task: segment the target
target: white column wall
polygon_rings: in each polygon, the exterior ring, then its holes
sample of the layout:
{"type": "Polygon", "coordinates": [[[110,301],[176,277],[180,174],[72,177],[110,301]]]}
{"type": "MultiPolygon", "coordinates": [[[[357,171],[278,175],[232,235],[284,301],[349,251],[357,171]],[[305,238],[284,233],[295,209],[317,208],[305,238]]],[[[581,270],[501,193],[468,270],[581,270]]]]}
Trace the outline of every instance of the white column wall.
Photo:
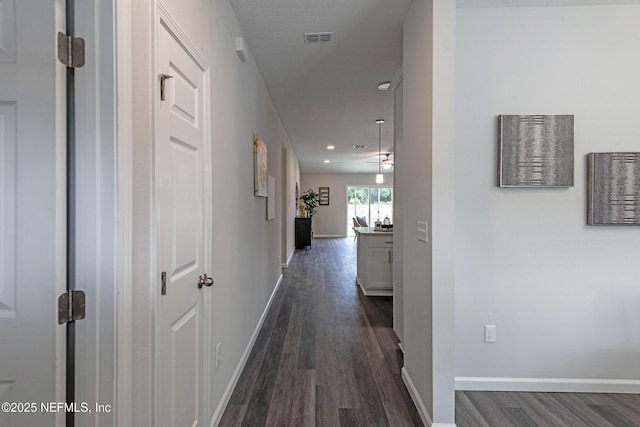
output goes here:
{"type": "Polygon", "coordinates": [[[403,377],[426,424],[449,425],[454,423],[454,268],[453,261],[454,205],[455,31],[456,12],[455,3],[448,0],[415,0],[405,15],[404,29],[403,100],[403,155],[396,167],[411,178],[403,182],[404,205],[403,223],[404,317],[404,360],[403,377]],[[418,241],[416,229],[418,220],[429,223],[428,243],[418,241]]]}

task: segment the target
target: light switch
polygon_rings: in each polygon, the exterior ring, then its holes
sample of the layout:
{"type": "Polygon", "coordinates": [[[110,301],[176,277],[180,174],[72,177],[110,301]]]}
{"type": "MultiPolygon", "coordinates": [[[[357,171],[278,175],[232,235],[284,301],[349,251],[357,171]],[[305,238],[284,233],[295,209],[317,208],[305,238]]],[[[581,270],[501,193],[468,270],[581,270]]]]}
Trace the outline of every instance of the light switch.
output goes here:
{"type": "Polygon", "coordinates": [[[425,243],[428,243],[428,223],[424,221],[417,221],[417,240],[425,243]]]}

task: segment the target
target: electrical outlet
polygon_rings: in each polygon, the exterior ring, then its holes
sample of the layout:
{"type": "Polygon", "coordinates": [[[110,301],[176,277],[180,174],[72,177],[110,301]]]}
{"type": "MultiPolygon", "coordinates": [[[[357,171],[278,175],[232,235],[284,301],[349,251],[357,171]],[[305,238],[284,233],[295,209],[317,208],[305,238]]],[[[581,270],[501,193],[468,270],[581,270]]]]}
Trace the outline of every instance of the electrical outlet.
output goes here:
{"type": "Polygon", "coordinates": [[[217,344],[216,349],[216,363],[215,361],[216,367],[218,367],[221,361],[222,353],[222,344],[221,342],[217,344]]]}
{"type": "Polygon", "coordinates": [[[497,341],[497,334],[496,325],[485,325],[484,328],[484,342],[487,343],[496,343],[497,341]]]}

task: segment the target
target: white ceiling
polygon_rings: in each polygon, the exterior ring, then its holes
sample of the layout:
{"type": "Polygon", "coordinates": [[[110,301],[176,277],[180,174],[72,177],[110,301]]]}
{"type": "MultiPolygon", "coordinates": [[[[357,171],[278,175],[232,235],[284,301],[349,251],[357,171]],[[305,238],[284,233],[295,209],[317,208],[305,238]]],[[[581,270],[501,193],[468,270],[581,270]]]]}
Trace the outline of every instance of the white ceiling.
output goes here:
{"type": "MultiPolygon", "coordinates": [[[[393,93],[376,90],[380,82],[392,80],[402,65],[402,18],[412,0],[229,0],[244,32],[245,39],[261,71],[276,108],[298,157],[303,173],[348,173],[377,172],[378,130],[375,120],[381,117],[387,121],[382,128],[382,153],[391,152],[393,145],[393,93]],[[307,32],[334,32],[334,41],[321,44],[304,44],[303,34],[307,32]],[[367,144],[366,150],[354,150],[353,145],[367,144]],[[333,151],[325,150],[330,143],[337,148],[333,151]],[[324,159],[332,160],[330,164],[323,164],[324,159]]],[[[457,7],[522,7],[640,3],[640,0],[457,0],[457,7]]]]}
{"type": "Polygon", "coordinates": [[[374,121],[381,117],[386,121],[382,128],[382,153],[391,152],[393,145],[393,91],[382,92],[377,89],[378,83],[392,80],[402,65],[402,19],[411,0],[230,0],[243,31],[246,41],[257,62],[286,131],[300,161],[301,169],[303,173],[364,172],[377,172],[377,163],[366,163],[378,159],[378,126],[374,121]],[[315,45],[305,44],[303,36],[305,32],[334,32],[334,41],[315,45]],[[367,144],[366,150],[354,150],[353,145],[367,144]],[[326,146],[332,144],[337,148],[333,151],[327,151],[326,146]],[[332,160],[330,164],[322,163],[326,159],[332,160]]]}

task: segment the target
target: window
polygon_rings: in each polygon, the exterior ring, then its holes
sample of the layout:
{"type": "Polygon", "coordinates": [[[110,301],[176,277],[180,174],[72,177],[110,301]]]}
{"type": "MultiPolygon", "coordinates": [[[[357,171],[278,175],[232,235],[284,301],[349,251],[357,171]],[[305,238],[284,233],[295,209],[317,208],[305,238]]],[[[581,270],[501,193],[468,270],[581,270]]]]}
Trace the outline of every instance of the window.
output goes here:
{"type": "Polygon", "coordinates": [[[365,217],[369,225],[373,226],[376,220],[382,221],[387,215],[393,224],[393,187],[365,187],[347,186],[347,225],[348,235],[353,235],[353,217],[365,217]]]}

